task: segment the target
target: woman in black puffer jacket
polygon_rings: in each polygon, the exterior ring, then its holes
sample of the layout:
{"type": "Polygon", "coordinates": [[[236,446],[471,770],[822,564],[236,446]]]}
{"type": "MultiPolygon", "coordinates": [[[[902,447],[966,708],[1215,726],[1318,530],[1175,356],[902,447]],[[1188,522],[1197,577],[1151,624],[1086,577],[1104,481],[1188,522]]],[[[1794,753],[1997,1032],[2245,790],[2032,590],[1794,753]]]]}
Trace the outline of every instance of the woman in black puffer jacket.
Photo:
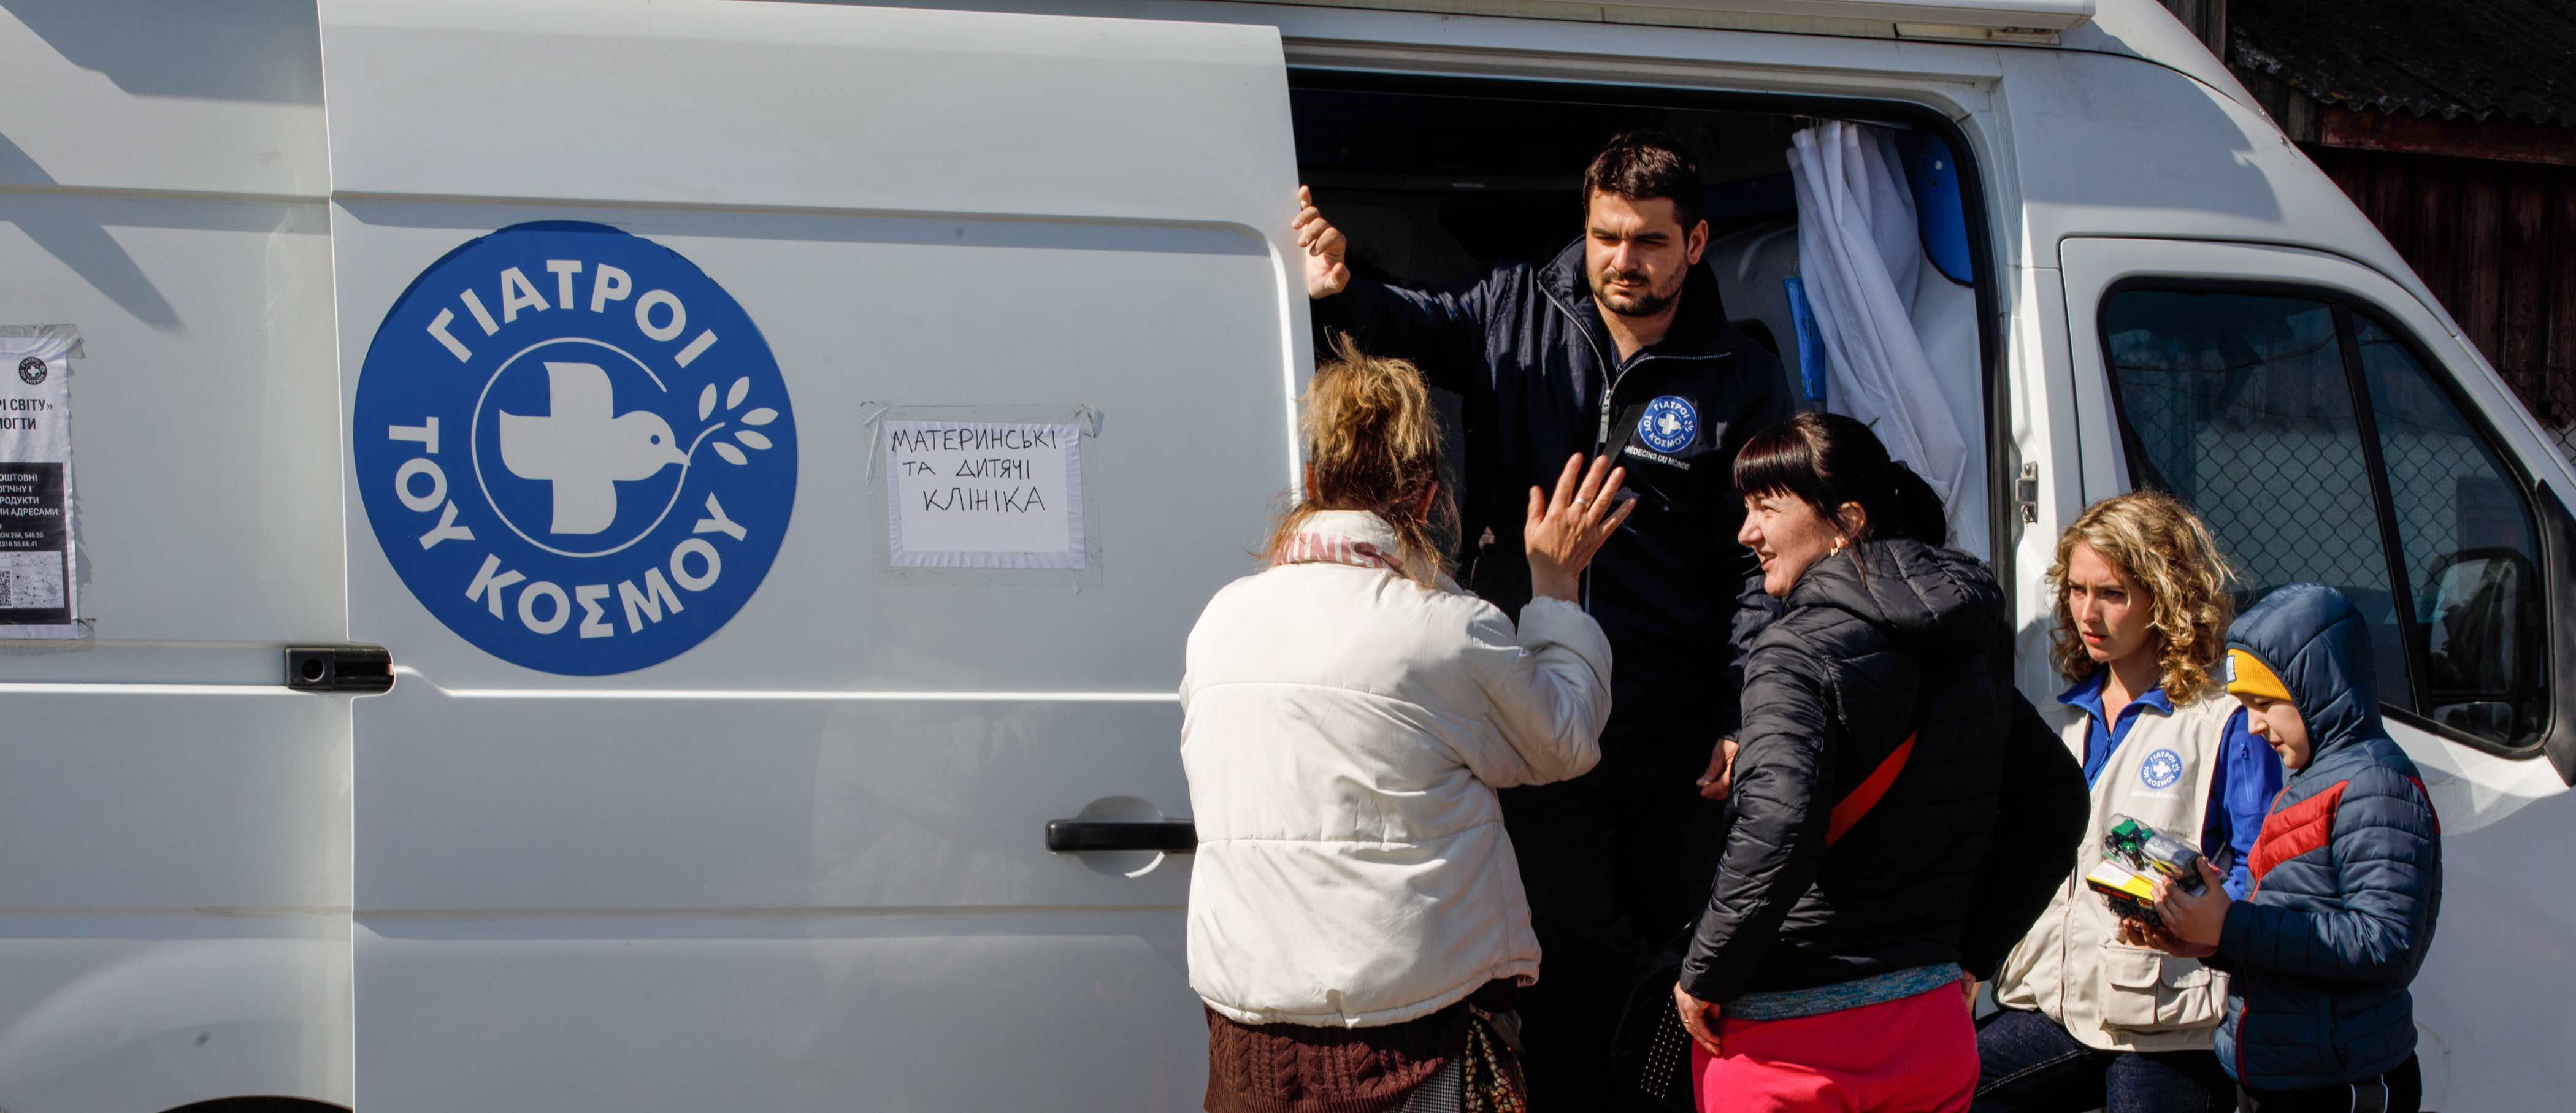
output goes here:
{"type": "Polygon", "coordinates": [[[1808,412],[1756,434],[1738,455],[1734,476],[1749,509],[1740,539],[1761,557],[1765,590],[1785,605],[1746,658],[1740,747],[1732,767],[1731,820],[1709,906],[1697,927],[1674,993],[1695,1043],[1694,1067],[1701,1110],[1965,1110],[1979,1072],[1967,997],[2028,927],[2071,866],[2088,817],[2084,781],[2067,750],[2012,687],[2010,638],[2002,594],[1987,568],[1968,553],[1940,547],[1948,532],[1939,498],[1859,423],[1844,416],[1808,412]]]}

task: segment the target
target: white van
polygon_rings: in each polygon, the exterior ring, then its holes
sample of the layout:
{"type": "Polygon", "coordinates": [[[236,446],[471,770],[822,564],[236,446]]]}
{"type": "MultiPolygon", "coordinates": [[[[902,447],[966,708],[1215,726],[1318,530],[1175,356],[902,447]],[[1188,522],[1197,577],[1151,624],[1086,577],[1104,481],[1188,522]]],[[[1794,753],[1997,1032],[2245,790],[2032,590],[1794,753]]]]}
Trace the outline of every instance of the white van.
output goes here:
{"type": "Polygon", "coordinates": [[[2027,694],[2051,699],[2044,572],[2056,531],[2091,499],[2155,482],[2203,507],[2258,588],[2309,578],[2343,585],[2377,620],[2389,725],[2424,770],[2447,829],[2448,915],[2415,992],[2429,1110],[2553,1106],[2576,1035],[2576,899],[2554,868],[2576,836],[2576,474],[2384,239],[2153,0],[1330,0],[1299,6],[1195,0],[991,0],[976,11],[719,0],[0,0],[0,325],[70,325],[72,638],[0,640],[0,1101],[9,1113],[327,1108],[406,1110],[1198,1108],[1205,1030],[1182,961],[1187,796],[1175,750],[1181,639],[1296,474],[1290,406],[1313,353],[1290,216],[1308,180],[1375,268],[1417,281],[1573,236],[1572,181],[1600,128],[1638,122],[1705,137],[1735,315],[1794,351],[1781,311],[1784,137],[1808,117],[1873,121],[1954,152],[1959,252],[1914,310],[1982,462],[1980,548],[2013,586],[2027,694]],[[955,505],[1010,507],[1001,527],[936,514],[955,505]]]}

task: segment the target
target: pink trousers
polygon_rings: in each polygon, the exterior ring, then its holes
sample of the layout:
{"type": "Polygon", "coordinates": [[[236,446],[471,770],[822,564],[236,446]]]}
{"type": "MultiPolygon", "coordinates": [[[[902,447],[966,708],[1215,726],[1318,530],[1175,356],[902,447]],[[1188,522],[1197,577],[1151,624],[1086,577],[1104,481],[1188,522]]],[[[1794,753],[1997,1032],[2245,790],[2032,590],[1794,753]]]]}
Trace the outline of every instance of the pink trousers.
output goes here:
{"type": "Polygon", "coordinates": [[[1699,1109],[1704,1113],[1954,1113],[1967,1110],[1980,1073],[1975,1030],[1961,989],[1955,983],[1901,999],[1814,1016],[1766,1021],[1723,1019],[1719,1035],[1723,1053],[1714,1057],[1694,1046],[1693,1062],[1699,1109]]]}

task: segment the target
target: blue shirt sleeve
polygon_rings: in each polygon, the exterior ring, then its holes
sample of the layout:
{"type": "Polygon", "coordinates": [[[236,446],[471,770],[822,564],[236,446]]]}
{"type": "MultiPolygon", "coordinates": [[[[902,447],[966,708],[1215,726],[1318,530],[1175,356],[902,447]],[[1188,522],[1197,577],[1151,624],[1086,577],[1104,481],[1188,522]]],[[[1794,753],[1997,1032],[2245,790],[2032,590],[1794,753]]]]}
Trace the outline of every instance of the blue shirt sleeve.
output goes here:
{"type": "Polygon", "coordinates": [[[2240,708],[2230,716],[2223,734],[2220,763],[2214,774],[2203,836],[2203,853],[2216,861],[2222,847],[2228,849],[2230,865],[2222,888],[2234,899],[2243,900],[2250,885],[2248,860],[2271,804],[2282,786],[2284,775],[2277,753],[2250,732],[2246,725],[2246,712],[2240,708]]]}

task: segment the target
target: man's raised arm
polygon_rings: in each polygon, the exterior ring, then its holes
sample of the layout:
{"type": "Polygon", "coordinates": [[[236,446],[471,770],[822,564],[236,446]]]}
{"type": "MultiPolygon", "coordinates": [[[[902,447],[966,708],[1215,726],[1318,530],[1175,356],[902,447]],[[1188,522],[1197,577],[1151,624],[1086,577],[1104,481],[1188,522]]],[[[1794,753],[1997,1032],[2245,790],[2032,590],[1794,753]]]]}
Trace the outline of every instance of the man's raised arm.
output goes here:
{"type": "Polygon", "coordinates": [[[1292,226],[1298,235],[1298,244],[1306,253],[1305,276],[1310,299],[1321,300],[1343,292],[1353,277],[1345,261],[1347,238],[1326,220],[1313,200],[1310,187],[1300,186],[1298,197],[1300,208],[1292,226]]]}
{"type": "Polygon", "coordinates": [[[1306,283],[1317,325],[1350,333],[1364,350],[1376,355],[1407,359],[1419,366],[1432,386],[1461,392],[1481,361],[1483,323],[1493,284],[1491,277],[1454,291],[1416,291],[1355,278],[1346,262],[1347,238],[1324,217],[1306,186],[1299,187],[1300,209],[1293,225],[1304,253],[1306,283]]]}

